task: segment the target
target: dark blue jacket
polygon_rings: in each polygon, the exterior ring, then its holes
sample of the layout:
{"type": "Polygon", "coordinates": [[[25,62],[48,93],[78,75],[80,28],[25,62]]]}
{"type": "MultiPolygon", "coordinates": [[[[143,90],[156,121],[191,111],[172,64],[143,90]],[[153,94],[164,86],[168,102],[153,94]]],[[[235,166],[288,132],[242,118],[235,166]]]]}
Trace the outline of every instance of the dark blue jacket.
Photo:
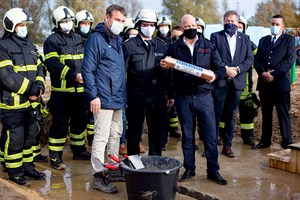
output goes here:
{"type": "Polygon", "coordinates": [[[291,91],[290,80],[290,70],[295,60],[295,38],[291,36],[286,34],[282,34],[277,40],[273,46],[271,44],[271,36],[269,35],[264,37],[260,39],[257,53],[255,59],[254,66],[259,76],[257,86],[257,90],[262,91],[269,89],[269,85],[275,87],[277,91],[284,91],[289,92],[291,91]],[[261,74],[269,70],[275,70],[270,74],[274,77],[274,81],[269,83],[265,82],[261,74]]]}
{"type": "MultiPolygon", "coordinates": [[[[237,32],[236,49],[233,60],[231,57],[230,50],[230,48],[224,30],[214,33],[211,34],[211,38],[210,40],[216,47],[220,55],[222,60],[225,64],[225,66],[232,66],[237,67],[237,65],[240,69],[240,72],[233,80],[236,89],[244,89],[246,86],[246,73],[252,65],[254,59],[251,47],[251,42],[249,36],[243,33],[237,32]]],[[[227,79],[228,78],[226,78],[216,83],[218,87],[223,87],[226,85],[227,79]]]]}
{"type": "Polygon", "coordinates": [[[101,108],[108,109],[121,109],[125,107],[126,101],[125,65],[123,53],[121,45],[122,43],[122,38],[119,36],[114,36],[106,30],[103,23],[99,23],[93,31],[86,43],[83,63],[82,68],[82,74],[84,82],[84,88],[88,98],[90,101],[98,97],[100,98],[101,104],[101,108]]]}
{"type": "MultiPolygon", "coordinates": [[[[170,56],[176,59],[189,63],[196,65],[205,69],[212,70],[216,75],[216,80],[222,79],[225,74],[225,68],[218,52],[215,47],[211,42],[206,39],[198,39],[195,44],[194,51],[192,57],[190,50],[183,40],[183,36],[181,36],[177,42],[172,44],[168,49],[166,56],[170,56]]],[[[214,85],[206,82],[204,79],[179,71],[173,69],[174,86],[176,95],[193,95],[200,94],[204,91],[209,91],[213,89],[214,85]]]]}

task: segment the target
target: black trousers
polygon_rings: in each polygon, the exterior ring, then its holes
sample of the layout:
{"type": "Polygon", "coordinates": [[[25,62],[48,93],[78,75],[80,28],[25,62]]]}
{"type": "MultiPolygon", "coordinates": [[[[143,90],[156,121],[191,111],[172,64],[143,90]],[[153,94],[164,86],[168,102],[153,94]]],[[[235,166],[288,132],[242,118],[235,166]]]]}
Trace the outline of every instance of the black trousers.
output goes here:
{"type": "Polygon", "coordinates": [[[62,152],[64,141],[68,133],[69,128],[70,143],[71,149],[74,152],[81,152],[86,150],[85,143],[85,131],[87,123],[87,116],[88,112],[85,98],[84,93],[72,93],[52,92],[48,105],[50,112],[52,115],[52,124],[49,135],[49,145],[50,155],[54,151],[58,152],[62,152]]]}
{"type": "Polygon", "coordinates": [[[144,124],[144,120],[146,116],[146,120],[148,128],[148,138],[149,150],[148,155],[161,155],[161,138],[166,117],[166,103],[164,99],[160,101],[150,102],[128,101],[128,106],[126,111],[128,123],[128,127],[127,144],[128,155],[132,155],[139,154],[139,144],[141,136],[143,132],[144,124]]]}
{"type": "Polygon", "coordinates": [[[38,132],[38,127],[37,122],[35,116],[35,110],[30,109],[23,111],[1,111],[1,119],[3,127],[1,138],[1,149],[3,150],[4,156],[5,165],[7,169],[9,176],[22,176],[25,171],[31,171],[35,169],[33,162],[33,152],[31,147],[35,144],[36,137],[38,132]]]}
{"type": "Polygon", "coordinates": [[[272,116],[274,105],[275,105],[279,122],[282,139],[281,146],[285,148],[292,143],[291,132],[291,124],[289,112],[290,108],[290,92],[285,92],[277,91],[274,86],[270,85],[267,89],[263,91],[259,91],[259,95],[261,103],[262,109],[262,136],[260,142],[267,145],[271,145],[272,127],[272,116]]]}

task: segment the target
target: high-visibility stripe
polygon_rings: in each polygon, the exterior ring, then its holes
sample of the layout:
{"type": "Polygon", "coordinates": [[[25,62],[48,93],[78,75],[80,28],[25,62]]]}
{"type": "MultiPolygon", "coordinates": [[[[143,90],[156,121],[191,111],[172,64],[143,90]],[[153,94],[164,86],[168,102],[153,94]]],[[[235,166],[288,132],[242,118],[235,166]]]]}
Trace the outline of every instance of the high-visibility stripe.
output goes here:
{"type": "Polygon", "coordinates": [[[64,67],[61,73],[60,79],[65,79],[65,77],[70,68],[68,66],[64,66],[64,67]]]}
{"type": "Polygon", "coordinates": [[[31,105],[29,101],[26,101],[25,103],[17,105],[10,106],[0,102],[0,107],[1,109],[10,110],[21,109],[30,107],[31,105]]]}
{"type": "Polygon", "coordinates": [[[49,150],[54,151],[63,151],[64,146],[53,146],[49,145],[49,150]]]}
{"type": "Polygon", "coordinates": [[[66,142],[66,138],[61,138],[59,139],[55,138],[57,139],[53,138],[50,138],[49,136],[49,143],[56,144],[64,144],[66,142]]]}
{"type": "Polygon", "coordinates": [[[178,118],[170,118],[170,122],[172,123],[173,122],[178,122],[178,118]]]}
{"type": "Polygon", "coordinates": [[[244,90],[241,94],[240,99],[243,100],[248,98],[251,97],[251,92],[245,91],[244,90]]]}
{"type": "Polygon", "coordinates": [[[219,122],[219,128],[225,128],[225,123],[223,122],[219,122]]]}
{"type": "Polygon", "coordinates": [[[241,129],[248,130],[254,129],[254,123],[246,124],[241,123],[240,125],[241,129]]]}
{"type": "Polygon", "coordinates": [[[30,81],[26,78],[25,77],[20,88],[18,92],[16,93],[20,94],[24,94],[24,93],[26,90],[28,86],[30,81]]]}
{"type": "Polygon", "coordinates": [[[60,92],[75,92],[75,87],[65,88],[61,88],[53,87],[52,85],[51,90],[51,91],[60,92]]]}
{"type": "Polygon", "coordinates": [[[87,124],[87,129],[94,129],[94,125],[92,124],[87,124]]]}
{"type": "Polygon", "coordinates": [[[59,58],[59,56],[57,52],[51,52],[45,55],[45,60],[49,59],[53,57],[55,57],[59,58]]]}
{"type": "Polygon", "coordinates": [[[22,162],[30,163],[34,161],[34,157],[32,156],[28,158],[23,157],[22,162]]]}
{"type": "Polygon", "coordinates": [[[70,144],[76,146],[80,146],[85,145],[85,141],[74,141],[70,140],[70,144]]]}
{"type": "Polygon", "coordinates": [[[6,169],[7,168],[17,168],[21,167],[23,162],[21,161],[17,162],[11,163],[8,162],[5,162],[6,169]]]}
{"type": "Polygon", "coordinates": [[[15,72],[22,72],[33,71],[37,71],[37,65],[30,65],[22,66],[14,65],[13,67],[15,72]]]}
{"type": "Polygon", "coordinates": [[[30,149],[23,149],[23,155],[33,154],[32,153],[33,151],[31,147],[30,149]]]}
{"type": "Polygon", "coordinates": [[[84,87],[80,87],[76,88],[77,93],[81,93],[84,92],[84,87]]]}
{"type": "Polygon", "coordinates": [[[41,104],[38,102],[32,102],[31,105],[34,109],[35,108],[41,104]]]}
{"type": "Polygon", "coordinates": [[[178,126],[178,123],[173,123],[169,125],[171,126],[170,127],[174,128],[178,126]]]}
{"type": "Polygon", "coordinates": [[[70,133],[69,134],[70,138],[73,139],[83,139],[84,137],[85,132],[82,132],[82,133],[78,135],[76,134],[77,135],[70,133]]]}
{"type": "Polygon", "coordinates": [[[40,76],[36,76],[36,81],[41,81],[45,87],[45,81],[44,77],[40,76]]]}
{"type": "Polygon", "coordinates": [[[12,66],[13,64],[14,63],[10,60],[4,60],[0,62],[0,68],[7,67],[8,66],[12,66]]]}
{"type": "Polygon", "coordinates": [[[256,49],[252,51],[253,55],[256,55],[257,53],[258,48],[256,48],[256,49]]]}
{"type": "Polygon", "coordinates": [[[16,106],[20,105],[20,96],[18,95],[14,96],[13,95],[14,102],[14,106],[16,106]]]}

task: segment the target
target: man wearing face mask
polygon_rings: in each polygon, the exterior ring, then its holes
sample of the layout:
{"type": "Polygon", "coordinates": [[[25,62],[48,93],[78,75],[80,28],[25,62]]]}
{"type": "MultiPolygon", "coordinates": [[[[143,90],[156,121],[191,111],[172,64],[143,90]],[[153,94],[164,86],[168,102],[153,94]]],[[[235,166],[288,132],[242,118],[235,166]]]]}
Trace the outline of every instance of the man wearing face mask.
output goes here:
{"type": "Polygon", "coordinates": [[[291,125],[289,112],[290,108],[290,94],[291,90],[290,77],[290,70],[295,60],[295,38],[287,34],[283,33],[285,27],[283,15],[274,15],[271,20],[271,34],[260,39],[257,52],[255,59],[254,66],[259,76],[257,86],[257,91],[258,89],[262,108],[262,136],[259,143],[253,147],[256,149],[259,148],[267,148],[271,146],[272,128],[272,114],[274,106],[275,105],[280,126],[280,130],[282,138],[281,145],[284,149],[288,148],[288,145],[292,143],[291,132],[291,125]]]}
{"type": "Polygon", "coordinates": [[[180,26],[174,26],[171,33],[171,43],[175,43],[183,33],[183,32],[180,26]]]}
{"type": "MultiPolygon", "coordinates": [[[[128,155],[140,154],[139,144],[141,136],[143,132],[143,128],[145,116],[147,121],[148,129],[148,133],[149,155],[161,155],[161,135],[166,118],[166,108],[173,105],[172,99],[166,102],[165,94],[167,78],[166,71],[159,66],[159,62],[166,50],[166,45],[162,40],[153,36],[157,24],[158,18],[157,14],[152,9],[142,9],[138,14],[135,21],[135,27],[139,30],[139,34],[134,38],[127,41],[123,44],[125,63],[127,67],[127,95],[128,99],[127,104],[128,106],[126,111],[127,113],[128,126],[127,145],[128,155]]],[[[171,95],[169,92],[169,98],[171,95]]]]}
{"type": "Polygon", "coordinates": [[[197,30],[199,34],[200,37],[203,38],[204,38],[204,32],[206,25],[204,21],[204,20],[199,17],[195,17],[196,22],[197,26],[197,30]]]}
{"type": "Polygon", "coordinates": [[[84,41],[81,36],[73,32],[72,27],[73,29],[74,14],[72,10],[64,6],[60,6],[53,11],[53,22],[55,26],[54,33],[47,38],[44,43],[45,65],[50,73],[51,85],[51,95],[47,105],[52,115],[52,124],[49,135],[49,153],[51,166],[55,169],[62,170],[67,168],[62,159],[63,150],[66,140],[68,132],[70,137],[70,144],[74,160],[89,160],[91,155],[86,149],[85,144],[85,131],[87,123],[87,108],[85,100],[82,75],[81,74],[81,67],[83,58],[84,46],[84,41]]]}
{"type": "MultiPolygon", "coordinates": [[[[171,44],[167,51],[166,55],[185,62],[190,63],[214,72],[213,78],[211,80],[207,81],[199,77],[193,76],[177,70],[173,71],[174,88],[176,93],[175,102],[180,124],[182,129],[182,147],[184,158],[183,164],[185,171],[179,179],[180,182],[184,182],[188,181],[196,175],[195,154],[195,135],[196,121],[197,119],[200,128],[201,136],[203,139],[205,149],[205,153],[207,161],[207,178],[221,185],[227,184],[227,181],[219,174],[219,170],[217,142],[217,137],[215,127],[215,123],[213,103],[211,92],[214,86],[212,83],[217,80],[221,80],[225,73],[225,66],[222,61],[218,52],[213,44],[206,39],[200,38],[197,34],[197,27],[195,19],[192,15],[186,14],[181,19],[181,27],[183,31],[183,34],[176,43],[171,44]]],[[[160,63],[161,67],[166,68],[166,64],[165,59],[162,59],[160,63]]]]}
{"type": "Polygon", "coordinates": [[[211,41],[216,47],[226,68],[226,76],[221,80],[215,83],[215,88],[213,91],[214,105],[216,122],[217,136],[219,131],[220,137],[223,141],[223,147],[222,154],[228,157],[234,157],[235,155],[231,149],[235,126],[235,118],[242,90],[246,87],[246,74],[253,62],[253,54],[251,48],[251,42],[248,36],[237,31],[238,27],[238,14],[234,11],[229,11],[224,14],[223,20],[224,26],[224,30],[211,34],[211,41]],[[224,128],[219,130],[220,118],[224,119],[224,128]]]}
{"type": "MultiPolygon", "coordinates": [[[[110,183],[113,181],[125,181],[124,176],[108,171],[103,164],[105,161],[105,152],[118,158],[119,154],[120,137],[123,129],[123,122],[122,115],[126,102],[126,93],[125,66],[122,45],[122,37],[119,35],[123,28],[126,17],[126,10],[122,7],[118,5],[112,4],[106,10],[104,22],[98,24],[92,32],[85,46],[85,51],[82,69],[85,91],[90,104],[90,109],[94,116],[94,129],[95,133],[92,148],[92,153],[91,162],[93,169],[93,182],[92,187],[106,193],[115,193],[118,191],[116,186],[110,183]]],[[[109,162],[112,160],[108,158],[109,162]]]]}
{"type": "MultiPolygon", "coordinates": [[[[178,119],[176,109],[174,105],[173,106],[167,109],[167,119],[163,133],[162,140],[161,142],[162,150],[166,150],[166,146],[168,139],[168,132],[170,136],[171,137],[178,138],[182,137],[181,136],[178,129],[178,119]]],[[[161,39],[166,43],[167,47],[172,43],[171,36],[171,32],[170,30],[172,26],[171,21],[168,17],[164,16],[163,16],[161,17],[160,17],[157,24],[158,28],[158,29],[156,37],[161,39]]]]}
{"type": "Polygon", "coordinates": [[[1,120],[3,127],[1,138],[1,148],[0,153],[2,154],[0,158],[1,163],[5,166],[10,180],[20,185],[29,185],[30,182],[24,177],[27,176],[36,180],[42,180],[46,178],[45,174],[37,171],[33,163],[34,159],[33,151],[32,147],[35,143],[38,132],[38,126],[35,113],[34,105],[38,103],[38,100],[45,89],[45,71],[38,56],[37,49],[27,36],[27,26],[33,23],[30,15],[24,10],[20,8],[13,8],[6,12],[3,18],[3,23],[5,31],[0,43],[0,90],[1,96],[0,100],[1,120]]]}
{"type": "MultiPolygon", "coordinates": [[[[91,32],[93,21],[94,23],[94,18],[92,14],[88,11],[87,10],[84,10],[77,12],[75,16],[75,33],[80,34],[85,43],[91,32]]],[[[92,114],[89,110],[88,112],[88,120],[86,130],[87,128],[87,135],[88,145],[91,146],[92,144],[93,139],[94,135],[94,121],[93,112],[92,114]]]]}

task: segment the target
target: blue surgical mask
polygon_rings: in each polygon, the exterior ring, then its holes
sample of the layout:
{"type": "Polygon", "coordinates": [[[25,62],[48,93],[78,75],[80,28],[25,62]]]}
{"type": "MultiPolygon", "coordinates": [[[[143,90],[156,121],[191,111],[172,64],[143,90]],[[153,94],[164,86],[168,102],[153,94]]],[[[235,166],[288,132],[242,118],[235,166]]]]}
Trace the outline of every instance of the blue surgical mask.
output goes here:
{"type": "Polygon", "coordinates": [[[281,30],[279,26],[271,26],[270,30],[272,35],[276,35],[275,36],[280,34],[281,32],[281,30]]]}
{"type": "Polygon", "coordinates": [[[83,34],[88,34],[90,30],[90,26],[82,26],[81,25],[80,30],[83,34]]]}
{"type": "Polygon", "coordinates": [[[225,24],[224,25],[224,31],[228,34],[229,34],[231,38],[236,32],[238,28],[239,27],[235,24],[229,23],[225,24]]]}
{"type": "Polygon", "coordinates": [[[17,35],[23,38],[25,38],[26,37],[28,33],[27,26],[21,26],[19,27],[18,27],[17,31],[17,35]]]}
{"type": "Polygon", "coordinates": [[[243,29],[238,29],[237,31],[241,33],[243,33],[243,29]]]}

